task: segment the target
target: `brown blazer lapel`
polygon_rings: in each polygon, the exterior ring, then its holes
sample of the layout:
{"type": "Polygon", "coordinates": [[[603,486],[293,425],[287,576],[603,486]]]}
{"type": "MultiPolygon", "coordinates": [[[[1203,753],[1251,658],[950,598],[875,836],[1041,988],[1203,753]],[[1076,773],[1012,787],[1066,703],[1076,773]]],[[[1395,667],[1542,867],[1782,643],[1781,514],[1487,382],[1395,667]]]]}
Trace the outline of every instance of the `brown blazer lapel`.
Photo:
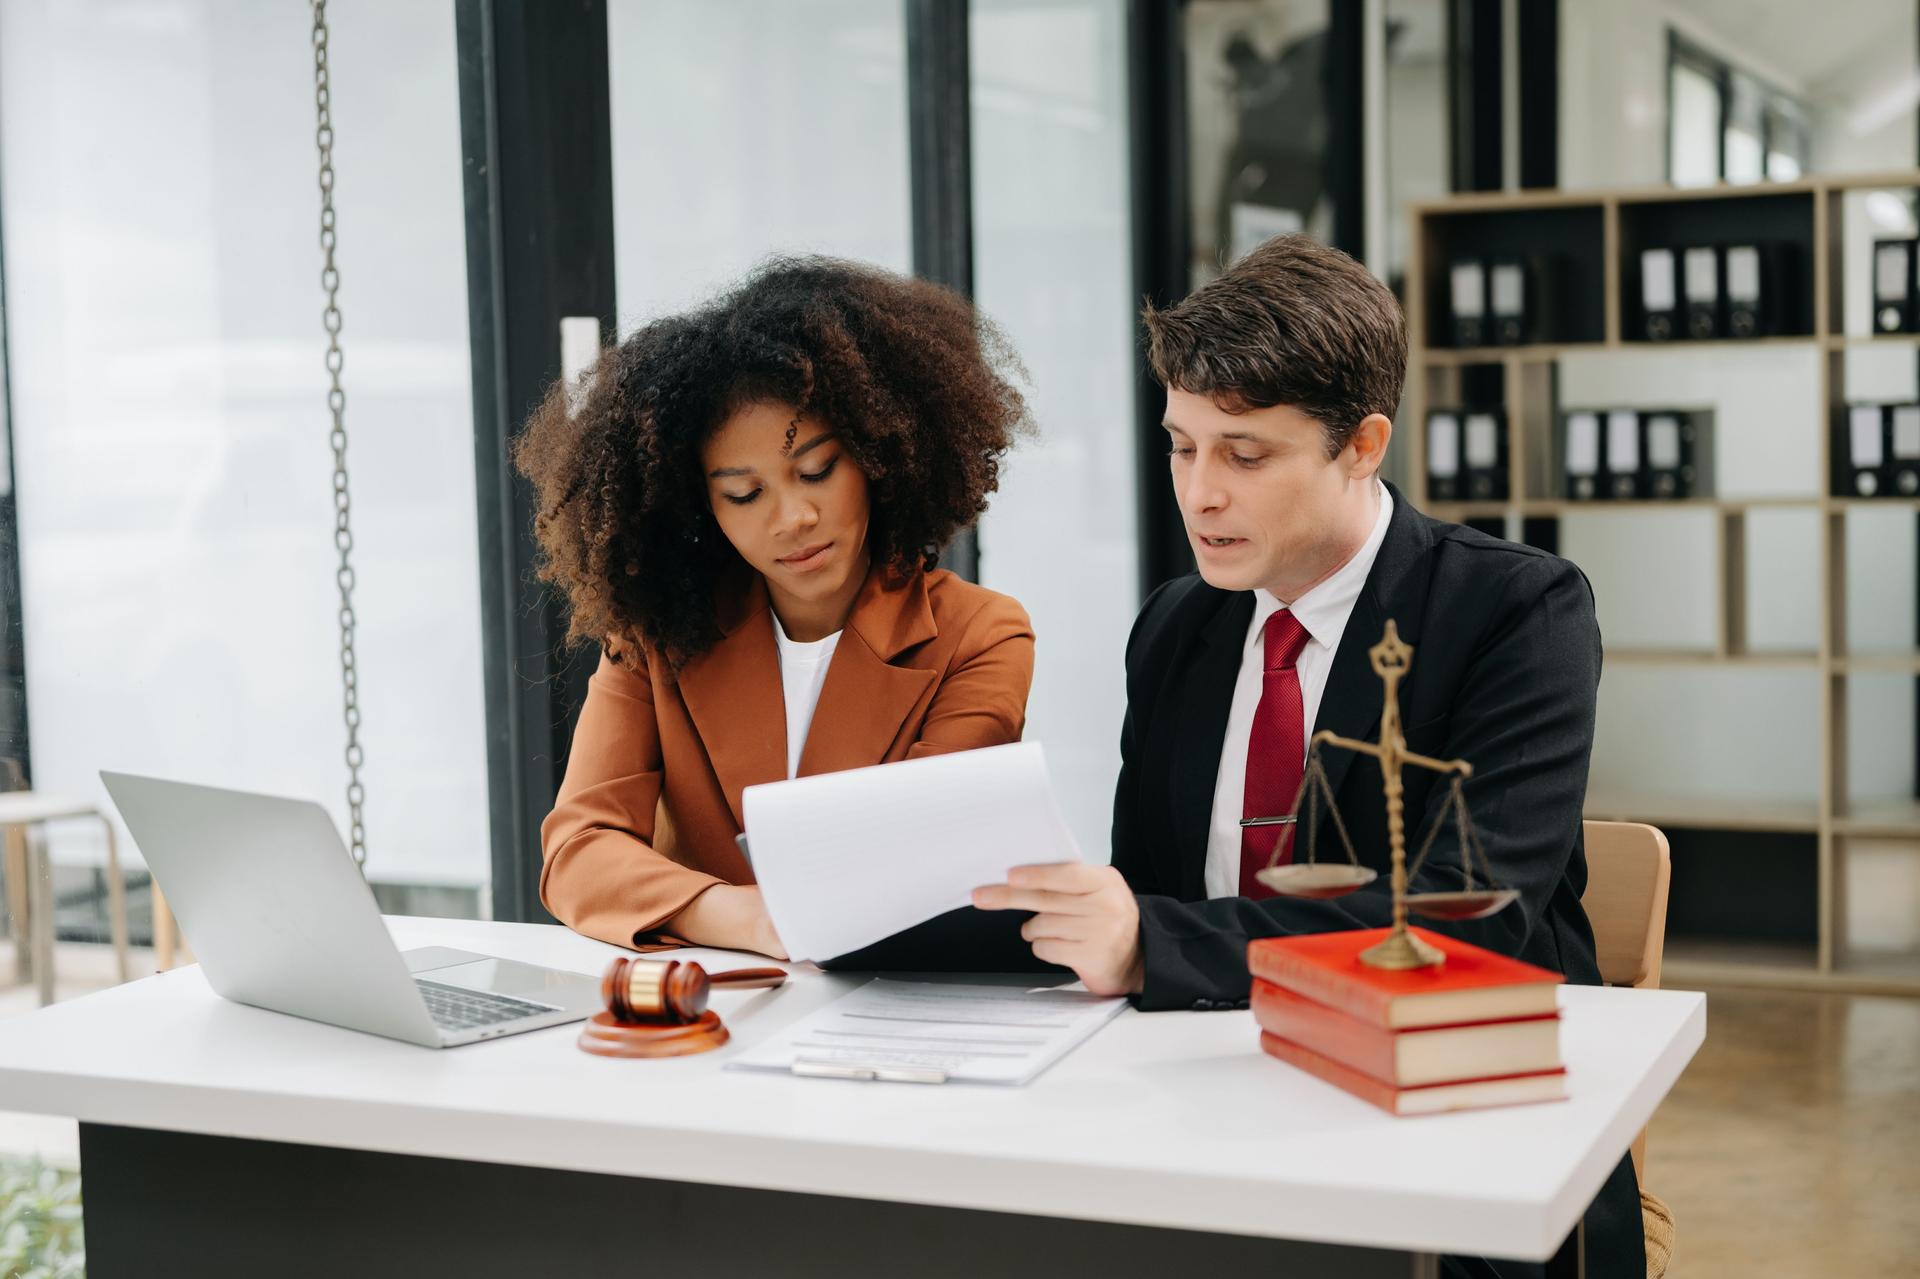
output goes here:
{"type": "Polygon", "coordinates": [[[738,827],[743,825],[741,793],[746,786],[785,779],[787,755],[785,713],[777,648],[763,579],[754,573],[750,582],[722,593],[716,604],[723,637],[712,649],[685,665],[678,678],[680,692],[738,827]]]}
{"type": "Polygon", "coordinates": [[[893,658],[937,635],[928,599],[925,573],[915,572],[906,582],[889,584],[883,570],[872,570],[836,647],[799,762],[798,775],[806,776],[883,763],[905,720],[938,678],[934,670],[892,665],[893,658]]]}

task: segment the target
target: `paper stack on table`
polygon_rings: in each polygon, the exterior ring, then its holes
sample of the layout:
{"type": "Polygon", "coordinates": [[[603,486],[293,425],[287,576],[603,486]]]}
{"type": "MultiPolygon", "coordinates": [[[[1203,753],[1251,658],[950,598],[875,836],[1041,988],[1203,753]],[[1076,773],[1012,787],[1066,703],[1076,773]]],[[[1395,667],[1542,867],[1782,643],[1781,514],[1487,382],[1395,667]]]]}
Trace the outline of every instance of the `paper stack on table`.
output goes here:
{"type": "Polygon", "coordinates": [[[1024,742],[748,787],[742,796],[747,845],[769,915],[791,959],[825,959],[845,954],[968,904],[974,887],[1004,881],[1007,871],[1017,865],[1083,860],[1054,795],[1040,744],[1024,742]]]}
{"type": "Polygon", "coordinates": [[[1025,1085],[1125,1008],[1125,998],[1099,998],[1081,989],[1056,990],[874,979],[728,1064],[736,1068],[775,1070],[810,1076],[924,1083],[967,1082],[1025,1085]]]}

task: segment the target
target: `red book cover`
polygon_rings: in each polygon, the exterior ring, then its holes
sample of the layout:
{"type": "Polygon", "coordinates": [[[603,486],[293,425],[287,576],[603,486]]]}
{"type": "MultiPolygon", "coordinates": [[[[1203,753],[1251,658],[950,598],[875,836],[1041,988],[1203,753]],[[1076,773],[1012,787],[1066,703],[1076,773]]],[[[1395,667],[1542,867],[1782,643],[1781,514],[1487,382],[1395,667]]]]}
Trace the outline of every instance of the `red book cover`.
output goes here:
{"type": "Polygon", "coordinates": [[[1260,1043],[1265,1052],[1394,1115],[1414,1115],[1565,1099],[1565,1069],[1484,1079],[1456,1081],[1411,1088],[1396,1088],[1301,1045],[1263,1030],[1260,1043]]]}
{"type": "Polygon", "coordinates": [[[1556,1011],[1555,987],[1565,979],[1558,974],[1422,928],[1409,931],[1445,954],[1444,964],[1408,970],[1378,969],[1360,961],[1360,953],[1385,938],[1390,930],[1384,928],[1256,939],[1249,944],[1248,961],[1251,974],[1377,1026],[1395,1029],[1543,1015],[1556,1011]]]}
{"type": "Polygon", "coordinates": [[[1254,979],[1250,1007],[1261,1029],[1315,1051],[1392,1086],[1399,1087],[1545,1071],[1560,1067],[1558,1014],[1405,1030],[1389,1030],[1349,1016],[1260,979],[1254,979]]]}

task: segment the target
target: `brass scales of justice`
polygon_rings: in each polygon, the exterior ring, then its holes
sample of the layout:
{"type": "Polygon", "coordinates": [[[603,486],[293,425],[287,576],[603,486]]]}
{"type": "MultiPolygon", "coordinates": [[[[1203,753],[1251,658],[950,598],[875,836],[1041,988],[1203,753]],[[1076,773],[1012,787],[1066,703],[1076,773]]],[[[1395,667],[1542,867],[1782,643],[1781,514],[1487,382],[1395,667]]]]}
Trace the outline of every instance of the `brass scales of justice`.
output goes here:
{"type": "Polygon", "coordinates": [[[1303,804],[1307,806],[1306,861],[1277,865],[1284,838],[1276,841],[1269,863],[1255,878],[1280,895],[1324,900],[1350,894],[1377,879],[1377,871],[1359,864],[1354,847],[1338,811],[1321,758],[1321,747],[1329,745],[1376,757],[1383,774],[1390,846],[1393,922],[1388,936],[1359,954],[1361,961],[1377,968],[1401,970],[1444,964],[1445,954],[1408,931],[1408,912],[1430,919],[1453,921],[1481,918],[1499,912],[1518,897],[1517,890],[1498,886],[1467,810],[1462,786],[1474,769],[1465,759],[1437,760],[1408,750],[1400,728],[1398,684],[1406,675],[1415,649],[1400,639],[1395,622],[1389,618],[1381,641],[1369,650],[1372,668],[1385,684],[1379,742],[1370,744],[1323,730],[1311,738],[1304,774],[1289,815],[1242,819],[1242,827],[1287,826],[1297,829],[1303,804]],[[1411,870],[1405,856],[1402,769],[1407,764],[1452,776],[1451,790],[1446,804],[1431,823],[1411,870]],[[1462,890],[1408,893],[1409,880],[1420,868],[1448,814],[1455,818],[1466,885],[1462,890]],[[1315,856],[1319,801],[1324,803],[1345,848],[1348,864],[1318,863],[1315,856]],[[1475,860],[1484,876],[1483,886],[1475,887],[1475,860]]]}

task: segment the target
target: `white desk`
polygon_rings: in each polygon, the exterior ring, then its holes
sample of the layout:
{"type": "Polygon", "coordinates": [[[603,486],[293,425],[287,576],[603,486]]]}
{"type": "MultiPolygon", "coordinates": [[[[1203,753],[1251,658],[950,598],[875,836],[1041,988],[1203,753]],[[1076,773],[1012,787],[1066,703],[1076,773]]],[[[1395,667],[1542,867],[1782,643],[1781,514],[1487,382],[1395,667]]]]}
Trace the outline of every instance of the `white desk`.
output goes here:
{"type": "MultiPolygon", "coordinates": [[[[735,1039],[722,1051],[681,1059],[623,1062],[577,1052],[571,1026],[436,1052],[227,1003],[213,994],[196,966],[168,972],[0,1024],[0,1109],[73,1116],[81,1120],[91,1274],[113,1279],[106,1246],[126,1233],[95,1217],[95,1205],[144,1194],[130,1160],[173,1161],[165,1181],[191,1180],[192,1151],[127,1142],[170,1132],[595,1175],[602,1181],[645,1179],[869,1201],[1388,1250],[1417,1258],[1460,1253],[1542,1260],[1552,1255],[1704,1039],[1705,998],[1697,993],[1565,988],[1562,1032],[1572,1100],[1558,1104],[1398,1120],[1260,1053],[1249,1013],[1125,1013],[1028,1088],[855,1083],[722,1070],[731,1055],[859,981],[803,967],[782,990],[715,994],[735,1039]]],[[[399,918],[389,923],[402,948],[445,944],[596,974],[615,950],[555,927],[399,918]]],[[[628,1219],[630,1257],[651,1256],[645,1220],[628,1219]]],[[[711,969],[741,965],[742,956],[694,951],[711,969]]]]}

